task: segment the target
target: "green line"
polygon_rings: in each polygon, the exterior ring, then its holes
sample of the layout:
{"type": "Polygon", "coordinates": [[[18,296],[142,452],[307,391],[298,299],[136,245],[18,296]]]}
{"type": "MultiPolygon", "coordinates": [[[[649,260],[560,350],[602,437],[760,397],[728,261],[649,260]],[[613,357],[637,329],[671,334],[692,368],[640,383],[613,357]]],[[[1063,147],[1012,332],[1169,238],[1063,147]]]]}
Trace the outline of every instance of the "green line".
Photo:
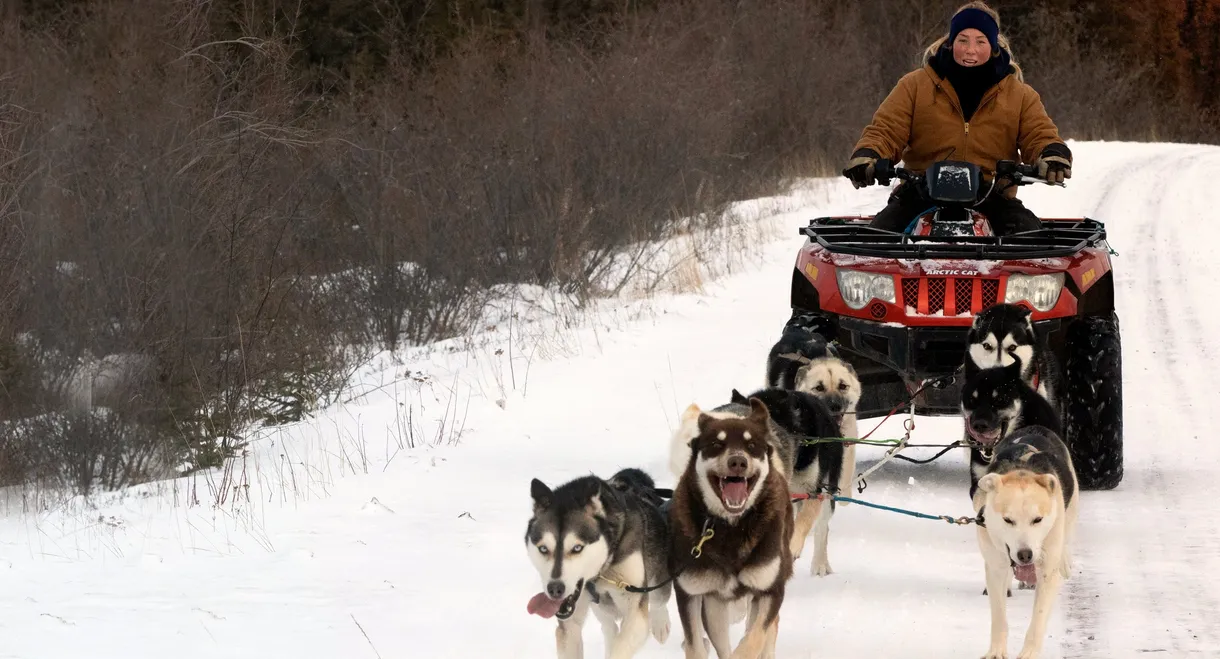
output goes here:
{"type": "Polygon", "coordinates": [[[842,442],[851,442],[868,445],[891,446],[900,444],[903,440],[899,439],[883,439],[873,440],[854,438],[840,438],[831,437],[827,438],[809,438],[800,440],[800,443],[808,445],[842,442]]]}

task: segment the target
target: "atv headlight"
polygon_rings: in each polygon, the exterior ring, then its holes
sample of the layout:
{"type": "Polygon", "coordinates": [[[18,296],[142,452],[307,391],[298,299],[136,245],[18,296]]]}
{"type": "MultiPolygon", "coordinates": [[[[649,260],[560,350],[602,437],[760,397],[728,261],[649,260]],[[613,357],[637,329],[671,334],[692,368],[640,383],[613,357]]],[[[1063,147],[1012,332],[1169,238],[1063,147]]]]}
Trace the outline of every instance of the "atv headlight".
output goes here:
{"type": "Polygon", "coordinates": [[[875,298],[892,304],[895,303],[895,291],[893,277],[888,274],[869,273],[839,268],[836,272],[840,294],[847,306],[853,309],[861,309],[870,301],[875,298]]]}
{"type": "Polygon", "coordinates": [[[1064,273],[1037,275],[1014,274],[1009,276],[1006,290],[1005,303],[1014,304],[1027,300],[1038,311],[1045,312],[1051,310],[1056,304],[1061,293],[1064,280],[1064,273]]]}

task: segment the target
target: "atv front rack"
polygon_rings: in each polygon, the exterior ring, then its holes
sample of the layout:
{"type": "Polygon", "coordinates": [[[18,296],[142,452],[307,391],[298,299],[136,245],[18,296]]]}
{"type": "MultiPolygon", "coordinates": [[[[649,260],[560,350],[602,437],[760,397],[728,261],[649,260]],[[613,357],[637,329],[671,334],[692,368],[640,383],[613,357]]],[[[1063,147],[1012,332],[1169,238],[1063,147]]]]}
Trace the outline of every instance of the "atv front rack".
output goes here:
{"type": "Polygon", "coordinates": [[[1040,229],[1001,236],[913,236],[847,221],[855,218],[820,217],[813,220],[799,232],[831,252],[861,256],[904,259],[963,259],[996,260],[1065,257],[1074,255],[1087,248],[1101,246],[1106,238],[1104,223],[1088,218],[1077,220],[1044,220],[1040,229]]]}

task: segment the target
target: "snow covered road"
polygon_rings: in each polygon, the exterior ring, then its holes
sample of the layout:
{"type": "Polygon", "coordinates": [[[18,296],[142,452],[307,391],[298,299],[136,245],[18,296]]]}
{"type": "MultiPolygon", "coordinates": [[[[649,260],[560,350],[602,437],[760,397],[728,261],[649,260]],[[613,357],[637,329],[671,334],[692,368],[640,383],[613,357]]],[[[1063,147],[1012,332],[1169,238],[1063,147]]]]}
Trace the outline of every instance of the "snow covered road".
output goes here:
{"type": "Polygon", "coordinates": [[[1220,176],[1220,155],[1214,147],[1148,147],[1131,162],[1116,165],[1112,183],[1094,203],[1093,215],[1106,219],[1112,242],[1123,255],[1116,263],[1116,301],[1123,329],[1124,361],[1126,477],[1118,490],[1084,494],[1080,531],[1080,561],[1067,589],[1062,613],[1068,630],[1062,648],[1064,657],[1183,656],[1220,656],[1220,532],[1220,511],[1215,500],[1220,448],[1209,436],[1220,389],[1220,348],[1213,339],[1220,327],[1212,285],[1220,269],[1205,241],[1216,220],[1215,204],[1206,193],[1220,176]]]}
{"type": "MultiPolygon", "coordinates": [[[[89,506],[78,503],[27,514],[15,498],[0,523],[0,658],[277,657],[542,658],[554,656],[554,622],[526,615],[525,602],[541,587],[522,546],[532,476],[554,484],[592,471],[607,476],[621,466],[642,466],[667,486],[667,440],[681,410],[692,401],[710,407],[761,383],[765,356],[786,317],[792,260],[801,241],[795,230],[816,213],[872,212],[881,206],[886,190],[835,183],[796,195],[803,208],[777,217],[782,232],[747,271],[707,285],[706,292],[610,306],[596,321],[528,350],[419,351],[361,374],[370,393],[256,442],[245,467],[248,496],[213,507],[213,492],[229,488],[197,478],[148,487],[89,506]],[[441,416],[451,388],[463,393],[455,418],[466,429],[457,445],[401,449],[403,403],[426,401],[429,416],[441,416]]],[[[1220,450],[1210,433],[1220,381],[1220,313],[1211,306],[1220,266],[1208,241],[1217,215],[1211,192],[1220,176],[1220,147],[1082,143],[1067,189],[1029,186],[1020,195],[1034,211],[1048,216],[1088,215],[1106,222],[1114,248],[1118,311],[1123,329],[1126,477],[1117,490],[1083,493],[1074,571],[1053,614],[1045,656],[1093,658],[1220,656],[1220,511],[1215,502],[1220,450]]],[[[838,510],[831,527],[829,577],[809,575],[810,551],[801,559],[781,613],[779,658],[974,658],[987,648],[989,618],[974,530],[849,505],[838,510]]],[[[954,452],[927,466],[891,461],[871,479],[863,498],[938,514],[969,515],[965,456],[954,452]]],[[[920,417],[913,440],[940,443],[960,438],[960,419],[920,417]]],[[[1015,654],[1029,619],[1033,592],[1015,590],[1009,602],[1010,648],[1015,654]]],[[[680,657],[680,625],[671,601],[672,634],[665,646],[648,641],[641,658],[680,657]]],[[[592,620],[585,630],[586,657],[603,657],[600,631],[592,620]]],[[[869,467],[881,451],[860,449],[860,469],[869,467]]],[[[876,435],[898,437],[896,419],[876,435]]]]}

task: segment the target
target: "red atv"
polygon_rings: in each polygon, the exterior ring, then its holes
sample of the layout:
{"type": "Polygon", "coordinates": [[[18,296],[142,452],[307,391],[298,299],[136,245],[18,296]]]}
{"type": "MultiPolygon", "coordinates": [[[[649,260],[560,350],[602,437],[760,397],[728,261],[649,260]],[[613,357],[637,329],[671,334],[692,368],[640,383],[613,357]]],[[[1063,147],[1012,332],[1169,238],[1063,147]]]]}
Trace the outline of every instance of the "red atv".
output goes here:
{"type": "MultiPolygon", "coordinates": [[[[1114,308],[1114,285],[1104,224],[1091,219],[1043,219],[1040,229],[1003,236],[994,236],[986,217],[975,210],[982,185],[980,168],[969,162],[940,161],[920,175],[882,161],[876,164],[877,179],[885,186],[896,176],[917,187],[930,206],[902,233],[869,227],[870,216],[814,218],[800,233],[808,238],[798,254],[791,287],[792,321],[837,342],[841,356],[855,367],[863,385],[860,418],[877,417],[913,402],[919,413],[940,416],[959,415],[960,378],[953,375],[963,363],[968,331],[975,314],[997,303],[1020,304],[1031,310],[1034,329],[1062,369],[1058,398],[1062,407],[1064,430],[1082,489],[1111,489],[1121,481],[1123,474],[1121,350],[1119,324],[1114,308]],[[910,402],[909,394],[935,380],[910,402]]],[[[1040,182],[1035,167],[1001,160],[986,194],[999,194],[1005,187],[1040,182]]]]}

